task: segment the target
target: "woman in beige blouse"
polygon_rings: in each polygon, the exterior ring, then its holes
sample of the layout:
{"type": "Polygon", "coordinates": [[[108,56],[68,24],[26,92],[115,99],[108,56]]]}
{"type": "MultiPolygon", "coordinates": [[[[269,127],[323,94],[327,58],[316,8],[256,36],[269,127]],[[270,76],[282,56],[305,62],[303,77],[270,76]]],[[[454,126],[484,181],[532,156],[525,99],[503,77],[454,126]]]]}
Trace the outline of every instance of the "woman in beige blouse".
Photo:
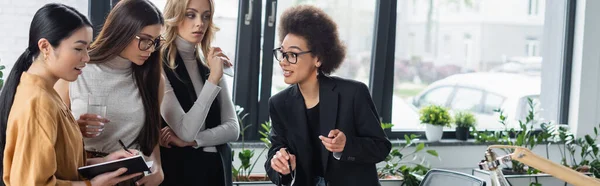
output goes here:
{"type": "Polygon", "coordinates": [[[133,156],[123,150],[114,153],[104,158],[86,159],[84,155],[82,135],[74,118],[53,87],[59,79],[70,81],[76,80],[89,58],[87,49],[92,39],[92,27],[86,17],[73,8],[65,5],[52,3],[44,6],[35,13],[30,29],[28,46],[24,53],[18,58],[0,95],[0,136],[2,136],[0,146],[3,151],[3,180],[6,185],[95,185],[113,185],[124,180],[129,179],[140,174],[120,176],[125,173],[126,168],[100,175],[90,180],[81,181],[77,168],[83,166],[133,156]]]}

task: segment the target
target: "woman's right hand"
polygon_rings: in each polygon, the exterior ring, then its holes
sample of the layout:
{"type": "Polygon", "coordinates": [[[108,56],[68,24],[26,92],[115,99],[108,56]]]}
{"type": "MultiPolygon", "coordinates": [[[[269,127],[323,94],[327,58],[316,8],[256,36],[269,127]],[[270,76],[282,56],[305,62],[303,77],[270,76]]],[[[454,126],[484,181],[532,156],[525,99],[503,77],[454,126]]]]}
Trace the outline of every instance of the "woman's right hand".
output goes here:
{"type": "Polygon", "coordinates": [[[209,52],[207,60],[208,60],[208,64],[210,68],[210,74],[208,80],[212,83],[216,85],[218,85],[223,74],[223,65],[232,66],[232,65],[229,60],[229,57],[224,54],[222,50],[218,47],[211,47],[211,49],[209,52]]]}
{"type": "Polygon", "coordinates": [[[111,121],[107,119],[95,114],[91,114],[87,113],[86,114],[82,114],[77,121],[78,124],[81,132],[84,137],[88,138],[92,138],[96,137],[100,135],[104,129],[105,124],[110,122],[111,121]]]}
{"type": "Polygon", "coordinates": [[[103,162],[118,160],[119,159],[131,157],[136,155],[140,154],[140,152],[134,149],[128,149],[129,152],[128,152],[124,150],[119,150],[112,153],[111,153],[103,158],[103,162]]]}
{"type": "Polygon", "coordinates": [[[283,175],[289,175],[291,171],[296,169],[296,156],[291,154],[288,154],[284,147],[279,150],[276,153],[272,158],[271,161],[271,168],[283,175]],[[291,166],[292,170],[289,169],[288,159],[291,164],[291,166]]]}
{"type": "Polygon", "coordinates": [[[97,176],[93,178],[90,182],[91,182],[93,186],[112,186],[124,181],[131,179],[138,176],[142,175],[142,173],[137,173],[128,175],[120,176],[127,171],[127,168],[121,168],[117,170],[112,172],[108,172],[97,176]]]}

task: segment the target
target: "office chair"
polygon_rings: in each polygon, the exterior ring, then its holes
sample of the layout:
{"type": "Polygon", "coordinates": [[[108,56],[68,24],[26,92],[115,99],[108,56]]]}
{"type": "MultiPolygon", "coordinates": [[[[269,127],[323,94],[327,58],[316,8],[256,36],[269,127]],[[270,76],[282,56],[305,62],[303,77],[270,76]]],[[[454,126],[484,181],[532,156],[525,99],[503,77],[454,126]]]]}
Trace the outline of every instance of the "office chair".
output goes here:
{"type": "Polygon", "coordinates": [[[438,169],[432,169],[428,171],[421,183],[420,186],[447,186],[451,185],[456,186],[486,186],[485,181],[474,176],[458,172],[446,170],[438,169]]]}

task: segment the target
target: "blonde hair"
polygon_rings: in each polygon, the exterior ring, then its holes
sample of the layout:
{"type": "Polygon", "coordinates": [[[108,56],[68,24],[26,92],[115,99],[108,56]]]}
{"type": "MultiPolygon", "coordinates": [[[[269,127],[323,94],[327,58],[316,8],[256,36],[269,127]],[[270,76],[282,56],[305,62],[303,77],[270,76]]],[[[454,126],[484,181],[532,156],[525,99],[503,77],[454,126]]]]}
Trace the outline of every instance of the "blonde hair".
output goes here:
{"type": "MultiPolygon", "coordinates": [[[[163,34],[166,41],[162,48],[163,54],[166,55],[168,62],[168,66],[173,69],[175,68],[175,60],[177,53],[176,54],[177,49],[175,44],[175,40],[178,35],[178,26],[185,18],[185,14],[188,4],[190,0],[168,0],[165,6],[163,15],[165,19],[165,29],[163,34]]],[[[203,55],[207,60],[211,45],[211,43],[215,34],[219,29],[215,26],[213,22],[214,12],[214,0],[208,0],[210,5],[210,12],[211,14],[207,29],[203,38],[197,48],[198,52],[202,52],[203,55]]],[[[209,65],[207,63],[205,65],[209,65]]]]}

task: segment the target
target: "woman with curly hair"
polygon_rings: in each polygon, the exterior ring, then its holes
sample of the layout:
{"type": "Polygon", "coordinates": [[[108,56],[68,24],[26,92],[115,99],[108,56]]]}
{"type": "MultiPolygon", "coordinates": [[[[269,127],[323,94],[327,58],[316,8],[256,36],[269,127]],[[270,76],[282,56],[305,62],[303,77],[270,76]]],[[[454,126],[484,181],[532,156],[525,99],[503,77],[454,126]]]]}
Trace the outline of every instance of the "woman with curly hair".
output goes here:
{"type": "Polygon", "coordinates": [[[379,117],[366,85],[357,81],[330,76],[341,64],[345,56],[345,48],[340,41],[336,23],[320,9],[313,6],[302,5],[290,8],[282,14],[279,31],[281,45],[273,51],[284,73],[284,82],[292,85],[270,98],[269,103],[272,128],[269,139],[272,143],[265,166],[268,176],[275,184],[294,185],[321,185],[342,186],[355,185],[366,186],[379,185],[376,167],[376,163],[383,161],[391,150],[391,145],[380,125],[379,117]]]}

